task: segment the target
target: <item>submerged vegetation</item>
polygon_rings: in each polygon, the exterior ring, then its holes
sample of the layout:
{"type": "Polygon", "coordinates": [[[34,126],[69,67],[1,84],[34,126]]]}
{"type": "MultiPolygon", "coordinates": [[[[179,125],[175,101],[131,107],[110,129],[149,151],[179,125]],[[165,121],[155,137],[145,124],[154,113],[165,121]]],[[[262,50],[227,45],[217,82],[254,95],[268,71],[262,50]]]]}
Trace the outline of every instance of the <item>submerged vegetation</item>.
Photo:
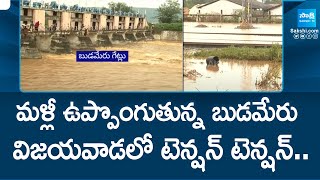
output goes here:
{"type": "Polygon", "coordinates": [[[187,54],[186,56],[202,58],[206,58],[210,56],[217,56],[222,59],[244,60],[257,60],[278,61],[282,61],[282,46],[280,45],[272,45],[272,47],[268,48],[263,48],[241,47],[236,47],[232,46],[224,48],[207,49],[203,49],[195,52],[191,54],[187,54]]]}
{"type": "MultiPolygon", "coordinates": [[[[210,56],[218,56],[222,60],[236,60],[240,61],[244,60],[259,61],[268,61],[268,67],[267,71],[261,71],[260,75],[255,77],[255,85],[257,90],[262,91],[282,91],[282,47],[279,45],[273,45],[272,47],[266,48],[241,47],[235,47],[233,46],[225,48],[203,49],[190,49],[186,48],[184,52],[185,54],[184,56],[189,58],[204,59],[210,56]]],[[[197,78],[197,76],[192,76],[196,72],[189,71],[185,71],[184,76],[188,78],[193,77],[197,78]]]]}
{"type": "Polygon", "coordinates": [[[256,85],[257,89],[261,90],[278,91],[282,90],[282,84],[281,71],[281,64],[275,62],[271,64],[270,64],[266,73],[262,74],[261,79],[255,83],[257,84],[256,85]]]}

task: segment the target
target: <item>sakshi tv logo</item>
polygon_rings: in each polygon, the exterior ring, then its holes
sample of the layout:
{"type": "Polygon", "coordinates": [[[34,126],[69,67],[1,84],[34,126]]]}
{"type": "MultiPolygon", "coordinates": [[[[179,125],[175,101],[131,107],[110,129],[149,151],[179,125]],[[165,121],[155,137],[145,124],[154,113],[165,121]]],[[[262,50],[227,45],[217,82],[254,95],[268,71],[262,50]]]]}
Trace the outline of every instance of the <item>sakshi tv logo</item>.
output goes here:
{"type": "Polygon", "coordinates": [[[0,0],[0,10],[8,10],[10,7],[10,0],[0,0]]]}
{"type": "Polygon", "coordinates": [[[318,26],[315,24],[317,23],[316,20],[316,9],[298,9],[298,27],[314,27],[318,26]]]}
{"type": "Polygon", "coordinates": [[[319,38],[319,30],[317,27],[316,13],[316,9],[298,9],[298,25],[297,29],[296,27],[290,29],[290,32],[295,40],[318,40],[319,38]]]}

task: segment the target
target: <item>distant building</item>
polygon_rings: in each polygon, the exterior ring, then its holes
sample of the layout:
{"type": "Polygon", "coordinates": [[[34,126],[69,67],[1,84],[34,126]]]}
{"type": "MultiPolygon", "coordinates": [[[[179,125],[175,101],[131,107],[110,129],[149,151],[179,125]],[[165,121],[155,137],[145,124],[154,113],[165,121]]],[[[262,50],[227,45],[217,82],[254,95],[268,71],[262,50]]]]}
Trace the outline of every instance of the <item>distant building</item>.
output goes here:
{"type": "Polygon", "coordinates": [[[198,14],[199,12],[199,6],[204,5],[202,4],[198,4],[194,6],[189,10],[189,14],[193,15],[191,14],[195,15],[193,14],[198,14]]]}
{"type": "Polygon", "coordinates": [[[272,16],[279,16],[279,18],[283,18],[281,17],[283,13],[282,8],[282,4],[276,4],[278,5],[273,5],[272,7],[268,9],[269,14],[272,16]]]}
{"type": "MultiPolygon", "coordinates": [[[[231,15],[235,13],[237,11],[239,11],[243,9],[242,2],[242,0],[214,0],[210,2],[205,4],[200,4],[196,5],[190,9],[190,13],[188,14],[214,14],[231,15]]],[[[251,6],[253,10],[257,10],[266,11],[270,8],[270,5],[265,4],[256,0],[252,0],[251,2],[251,6]]]]}

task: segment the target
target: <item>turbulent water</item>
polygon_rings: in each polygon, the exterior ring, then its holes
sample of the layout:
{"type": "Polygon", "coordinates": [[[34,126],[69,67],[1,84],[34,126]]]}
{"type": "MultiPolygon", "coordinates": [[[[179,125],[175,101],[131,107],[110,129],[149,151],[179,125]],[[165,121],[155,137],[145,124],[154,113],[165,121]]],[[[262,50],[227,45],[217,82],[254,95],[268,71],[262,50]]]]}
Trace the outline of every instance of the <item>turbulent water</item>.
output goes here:
{"type": "MultiPolygon", "coordinates": [[[[216,66],[207,67],[204,59],[185,59],[185,70],[184,87],[185,91],[262,91],[256,85],[268,71],[271,64],[269,61],[257,61],[235,60],[221,60],[219,64],[216,66]]],[[[275,65],[281,67],[281,61],[275,65]]],[[[280,78],[278,83],[281,83],[282,79],[280,76],[280,78]]],[[[282,68],[279,73],[282,77],[282,68]]]]}
{"type": "Polygon", "coordinates": [[[129,51],[129,63],[77,63],[75,54],[64,55],[44,54],[42,59],[21,59],[21,88],[25,91],[146,91],[181,91],[183,86],[182,67],[182,43],[176,42],[148,41],[150,42],[140,42],[104,48],[97,48],[100,50],[120,50],[129,51]]]}

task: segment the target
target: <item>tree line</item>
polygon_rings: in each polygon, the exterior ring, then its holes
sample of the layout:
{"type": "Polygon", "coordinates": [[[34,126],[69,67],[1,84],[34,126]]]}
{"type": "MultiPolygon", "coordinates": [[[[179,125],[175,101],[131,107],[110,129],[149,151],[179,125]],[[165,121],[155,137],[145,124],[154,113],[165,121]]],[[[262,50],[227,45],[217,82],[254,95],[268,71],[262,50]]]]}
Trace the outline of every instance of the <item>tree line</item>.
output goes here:
{"type": "MultiPolygon", "coordinates": [[[[166,0],[166,2],[161,5],[157,10],[158,14],[157,17],[160,23],[171,23],[182,22],[182,10],[178,1],[179,0],[166,0]]],[[[125,3],[120,2],[114,3],[116,2],[112,2],[108,3],[110,9],[114,11],[120,11],[125,12],[136,13],[133,9],[133,7],[129,6],[125,3]]]]}

